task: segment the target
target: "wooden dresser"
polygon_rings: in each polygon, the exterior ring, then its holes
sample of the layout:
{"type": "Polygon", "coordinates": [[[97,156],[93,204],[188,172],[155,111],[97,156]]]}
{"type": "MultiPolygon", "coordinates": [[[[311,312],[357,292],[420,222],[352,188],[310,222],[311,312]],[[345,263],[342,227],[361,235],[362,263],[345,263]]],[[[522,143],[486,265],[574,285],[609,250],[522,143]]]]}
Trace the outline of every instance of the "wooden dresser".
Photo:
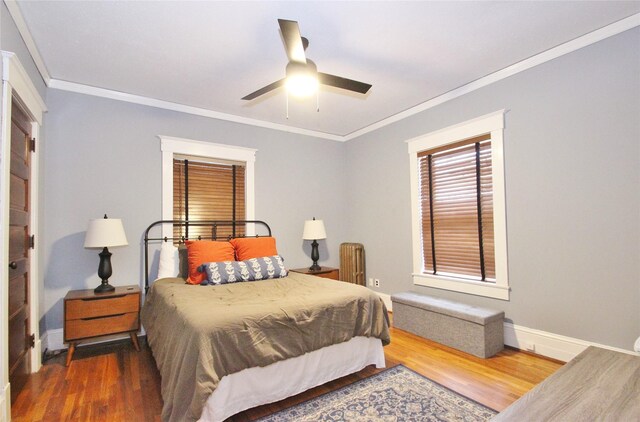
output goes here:
{"type": "Polygon", "coordinates": [[[140,327],[140,320],[139,316],[141,297],[141,289],[137,286],[123,286],[115,288],[113,292],[96,294],[93,289],[69,291],[64,299],[64,342],[70,344],[66,362],[67,367],[72,359],[77,343],[83,340],[96,337],[128,332],[135,348],[139,351],[138,339],[136,334],[140,327]]]}
{"type": "Polygon", "coordinates": [[[331,279],[335,280],[339,280],[339,269],[335,268],[327,267],[321,267],[320,270],[314,271],[309,270],[309,268],[305,268],[291,269],[288,271],[299,273],[317,276],[319,277],[331,279]]]}

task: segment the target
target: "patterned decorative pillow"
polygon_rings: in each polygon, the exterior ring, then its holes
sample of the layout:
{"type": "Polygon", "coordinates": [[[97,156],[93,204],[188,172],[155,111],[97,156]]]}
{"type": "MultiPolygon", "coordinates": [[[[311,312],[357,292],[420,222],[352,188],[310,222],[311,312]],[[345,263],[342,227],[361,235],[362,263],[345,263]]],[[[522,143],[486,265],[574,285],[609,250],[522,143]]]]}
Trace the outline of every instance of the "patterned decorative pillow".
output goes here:
{"type": "Polygon", "coordinates": [[[272,256],[255,258],[243,261],[234,261],[212,262],[202,264],[198,269],[198,271],[206,273],[206,279],[200,284],[204,285],[208,284],[215,285],[239,282],[278,278],[282,278],[287,276],[287,270],[285,269],[282,256],[277,255],[272,256]]]}

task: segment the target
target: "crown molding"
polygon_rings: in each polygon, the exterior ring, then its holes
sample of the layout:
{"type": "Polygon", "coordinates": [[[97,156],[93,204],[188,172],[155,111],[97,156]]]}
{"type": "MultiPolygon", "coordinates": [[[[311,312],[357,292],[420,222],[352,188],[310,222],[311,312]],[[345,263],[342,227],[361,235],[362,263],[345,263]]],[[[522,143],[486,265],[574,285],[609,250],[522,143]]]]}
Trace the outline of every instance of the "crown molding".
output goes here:
{"type": "Polygon", "coordinates": [[[524,71],[633,28],[640,26],[640,12],[623,19],[540,53],[440,95],[406,110],[344,135],[334,134],[269,122],[215,111],[132,94],[65,81],[51,78],[15,0],[4,0],[15,23],[40,73],[48,87],[73,92],[117,100],[211,118],[329,140],[343,142],[351,140],[409,117],[524,71]]]}
{"type": "Polygon", "coordinates": [[[32,58],[38,70],[46,85],[48,86],[51,79],[45,64],[33,39],[26,23],[22,15],[16,0],[3,0],[13,20],[17,27],[20,34],[23,39],[32,58]]]}
{"type": "Polygon", "coordinates": [[[286,132],[326,139],[334,141],[344,141],[342,136],[269,122],[206,109],[132,94],[65,81],[55,79],[51,79],[49,86],[50,88],[73,92],[116,100],[179,112],[227,121],[286,132]]]}

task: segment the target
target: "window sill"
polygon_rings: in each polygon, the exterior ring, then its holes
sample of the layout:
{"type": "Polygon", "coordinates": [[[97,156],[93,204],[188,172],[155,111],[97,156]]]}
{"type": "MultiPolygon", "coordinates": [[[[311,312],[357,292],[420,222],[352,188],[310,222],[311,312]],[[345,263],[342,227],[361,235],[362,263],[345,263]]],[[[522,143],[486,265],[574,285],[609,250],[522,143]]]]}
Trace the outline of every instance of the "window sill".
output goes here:
{"type": "Polygon", "coordinates": [[[495,283],[480,282],[476,281],[459,279],[448,277],[413,273],[413,283],[417,285],[447,290],[498,299],[503,300],[509,300],[510,290],[508,286],[502,286],[495,283]]]}

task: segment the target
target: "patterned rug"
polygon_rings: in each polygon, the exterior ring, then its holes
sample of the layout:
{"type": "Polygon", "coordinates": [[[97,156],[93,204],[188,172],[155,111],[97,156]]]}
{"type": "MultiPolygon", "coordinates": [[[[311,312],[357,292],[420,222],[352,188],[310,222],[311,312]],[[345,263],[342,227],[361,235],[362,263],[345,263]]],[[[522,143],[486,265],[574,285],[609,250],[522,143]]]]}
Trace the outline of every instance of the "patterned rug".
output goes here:
{"type": "Polygon", "coordinates": [[[285,421],[312,422],[362,421],[366,422],[437,421],[487,421],[498,413],[457,393],[403,366],[399,365],[334,391],[260,419],[259,422],[281,422],[285,421]]]}

